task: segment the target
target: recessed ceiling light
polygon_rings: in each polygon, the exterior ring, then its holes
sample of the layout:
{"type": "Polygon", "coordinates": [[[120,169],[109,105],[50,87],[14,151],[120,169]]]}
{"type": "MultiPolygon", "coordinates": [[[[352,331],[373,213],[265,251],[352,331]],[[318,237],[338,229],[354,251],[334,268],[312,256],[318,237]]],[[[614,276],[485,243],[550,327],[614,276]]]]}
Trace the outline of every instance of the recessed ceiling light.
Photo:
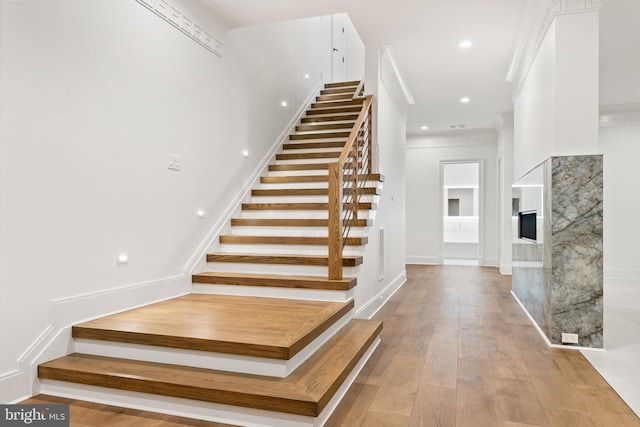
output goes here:
{"type": "Polygon", "coordinates": [[[472,42],[470,40],[466,39],[464,40],[462,40],[459,45],[460,48],[468,48],[472,46],[472,42]]]}
{"type": "Polygon", "coordinates": [[[422,126],[421,129],[423,130],[427,130],[428,128],[428,126],[424,125],[426,126],[422,126]]]}
{"type": "Polygon", "coordinates": [[[287,103],[286,101],[282,101],[281,104],[280,104],[282,108],[286,108],[288,104],[287,103]]]}
{"type": "Polygon", "coordinates": [[[460,99],[461,104],[462,103],[466,103],[470,102],[470,98],[468,97],[464,97],[460,99]]]}

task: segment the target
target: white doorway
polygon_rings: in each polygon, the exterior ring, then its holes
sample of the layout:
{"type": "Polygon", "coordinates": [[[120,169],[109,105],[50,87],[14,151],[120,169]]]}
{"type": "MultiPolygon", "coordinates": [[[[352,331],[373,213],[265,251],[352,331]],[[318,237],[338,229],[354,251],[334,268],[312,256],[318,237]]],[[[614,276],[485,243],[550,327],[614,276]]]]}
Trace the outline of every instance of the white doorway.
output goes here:
{"type": "Polygon", "coordinates": [[[466,162],[442,162],[442,204],[443,208],[442,217],[442,256],[444,264],[467,265],[479,265],[480,233],[480,161],[468,161],[466,162]]]}

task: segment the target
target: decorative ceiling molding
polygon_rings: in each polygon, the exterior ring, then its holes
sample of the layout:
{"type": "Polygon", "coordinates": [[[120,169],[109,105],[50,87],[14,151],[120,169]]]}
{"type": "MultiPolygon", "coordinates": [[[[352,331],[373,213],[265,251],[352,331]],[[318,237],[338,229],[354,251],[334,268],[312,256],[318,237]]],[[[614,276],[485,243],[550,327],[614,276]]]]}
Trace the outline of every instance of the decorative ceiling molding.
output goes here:
{"type": "Polygon", "coordinates": [[[600,109],[599,127],[613,127],[636,126],[640,126],[640,103],[635,103],[633,104],[601,105],[600,109]]]}
{"type": "Polygon", "coordinates": [[[599,11],[601,7],[601,0],[529,0],[522,18],[512,53],[506,77],[507,81],[512,83],[513,88],[512,99],[514,103],[518,96],[544,39],[556,16],[563,15],[599,11]]]}
{"type": "Polygon", "coordinates": [[[479,129],[477,130],[455,131],[430,132],[419,134],[409,134],[407,138],[406,149],[427,148],[465,147],[493,146],[497,146],[497,135],[494,129],[479,129]]]}

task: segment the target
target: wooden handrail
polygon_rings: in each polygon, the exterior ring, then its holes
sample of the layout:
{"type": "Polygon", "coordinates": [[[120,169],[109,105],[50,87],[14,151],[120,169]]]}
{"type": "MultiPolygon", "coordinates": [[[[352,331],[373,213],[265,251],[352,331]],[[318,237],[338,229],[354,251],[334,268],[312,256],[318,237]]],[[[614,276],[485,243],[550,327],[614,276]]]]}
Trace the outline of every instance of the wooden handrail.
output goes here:
{"type": "MultiPolygon", "coordinates": [[[[328,255],[328,276],[330,280],[342,280],[342,254],[344,238],[343,233],[343,197],[345,166],[351,169],[351,175],[350,183],[351,190],[349,194],[353,198],[350,210],[353,214],[352,220],[357,219],[358,215],[359,192],[358,177],[361,173],[367,176],[371,173],[371,158],[372,154],[371,145],[371,115],[372,95],[362,97],[363,103],[361,110],[337,162],[329,164],[328,180],[329,184],[328,255]],[[368,156],[360,167],[361,160],[360,154],[361,149],[368,156]],[[361,147],[359,136],[366,143],[366,147],[361,147]]],[[[353,98],[360,93],[356,91],[353,98]]]]}
{"type": "Polygon", "coordinates": [[[357,136],[367,114],[372,102],[373,96],[369,95],[364,98],[363,106],[354,125],[345,145],[337,162],[342,166],[344,165],[351,149],[357,140],[357,136]]]}

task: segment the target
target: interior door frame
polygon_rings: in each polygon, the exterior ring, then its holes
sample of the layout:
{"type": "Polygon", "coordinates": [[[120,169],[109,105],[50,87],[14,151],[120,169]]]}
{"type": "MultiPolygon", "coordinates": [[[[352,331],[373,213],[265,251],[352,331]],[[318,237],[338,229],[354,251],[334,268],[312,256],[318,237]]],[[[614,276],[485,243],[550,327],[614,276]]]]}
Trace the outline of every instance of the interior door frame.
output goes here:
{"type": "Polygon", "coordinates": [[[478,234],[478,265],[481,266],[485,265],[485,252],[484,247],[486,223],[486,216],[484,196],[486,183],[486,167],[484,159],[471,158],[473,159],[464,159],[440,160],[439,189],[439,198],[438,202],[439,216],[439,247],[438,264],[444,264],[444,170],[446,164],[453,164],[478,163],[478,180],[479,184],[478,193],[478,225],[479,229],[478,234]]]}

